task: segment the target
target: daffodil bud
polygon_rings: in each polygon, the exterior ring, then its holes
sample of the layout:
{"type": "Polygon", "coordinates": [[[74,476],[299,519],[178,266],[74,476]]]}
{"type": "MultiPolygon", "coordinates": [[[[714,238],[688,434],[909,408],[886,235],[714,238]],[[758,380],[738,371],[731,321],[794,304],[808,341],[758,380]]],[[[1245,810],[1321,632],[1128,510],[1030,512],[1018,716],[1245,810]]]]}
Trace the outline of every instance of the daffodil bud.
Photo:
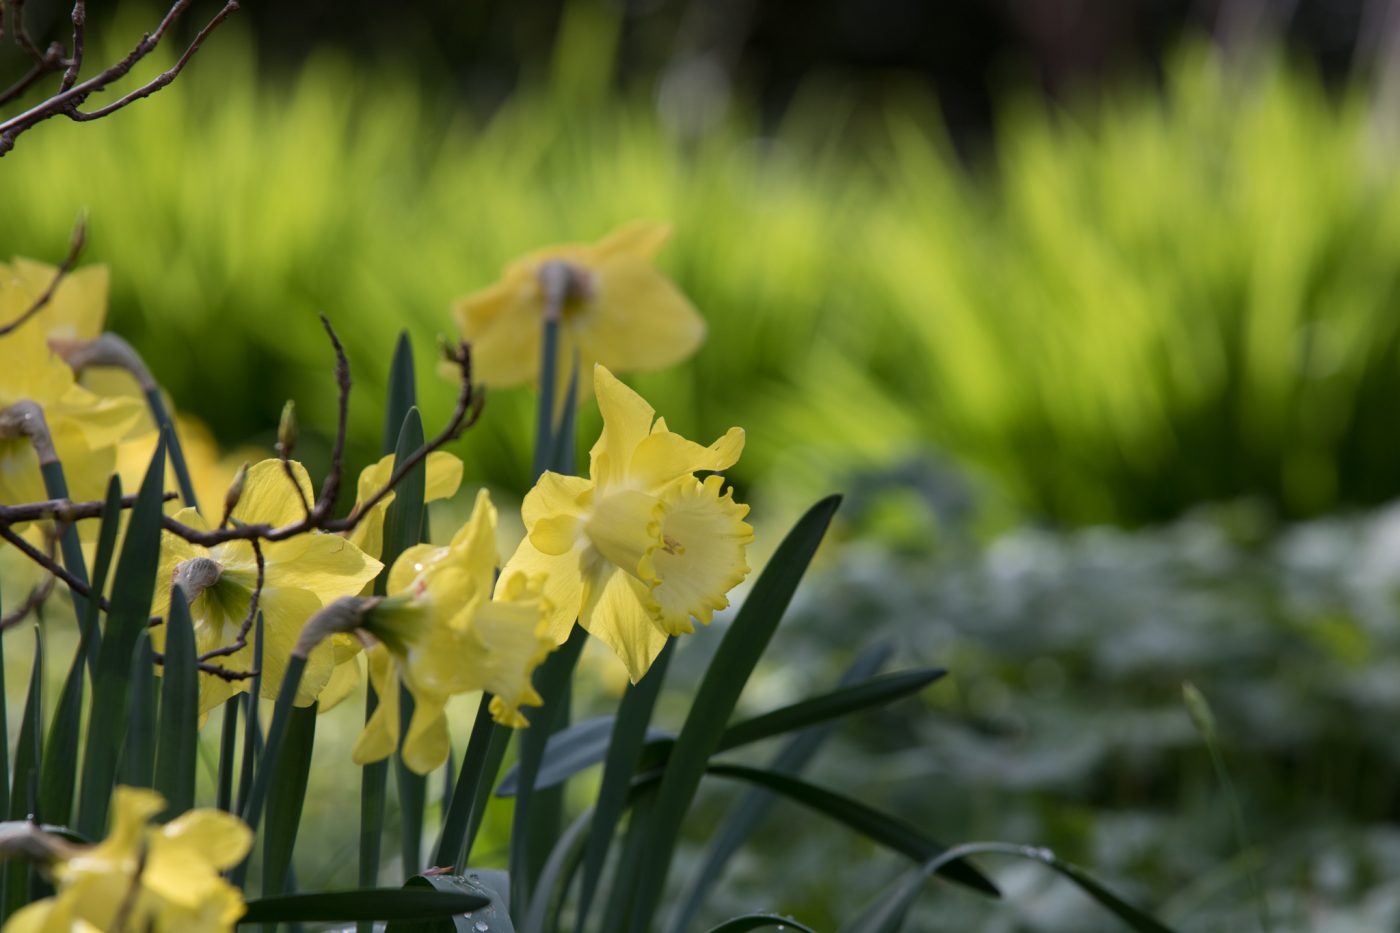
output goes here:
{"type": "Polygon", "coordinates": [[[242,497],[246,483],[250,464],[245,461],[237,471],[226,493],[225,500],[225,515],[231,514],[237,506],[242,497]]]}
{"type": "Polygon", "coordinates": [[[294,400],[288,400],[284,406],[279,423],[277,444],[279,456],[284,459],[289,458],[295,448],[298,432],[294,400]]]}

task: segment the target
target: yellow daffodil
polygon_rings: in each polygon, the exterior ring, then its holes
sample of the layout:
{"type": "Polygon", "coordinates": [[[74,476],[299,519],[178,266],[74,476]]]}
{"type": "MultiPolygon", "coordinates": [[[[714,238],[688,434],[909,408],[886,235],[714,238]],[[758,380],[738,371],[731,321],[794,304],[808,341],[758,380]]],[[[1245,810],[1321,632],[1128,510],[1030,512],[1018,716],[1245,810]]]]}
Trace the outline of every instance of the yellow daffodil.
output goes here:
{"type": "MultiPolygon", "coordinates": [[[[320,696],[319,712],[327,712],[351,694],[362,683],[361,643],[350,635],[336,634],[331,637],[336,663],[330,678],[320,696]]],[[[454,455],[441,451],[433,451],[427,458],[425,465],[425,502],[449,498],[457,492],[461,482],[463,469],[461,460],[454,455]]],[[[382,557],[384,518],[396,494],[391,492],[367,511],[348,536],[365,553],[376,558],[382,557]]],[[[359,510],[391,479],[396,456],[390,454],[362,470],[359,476],[355,509],[359,510]]]]}
{"type": "MultiPolygon", "coordinates": [[[[94,339],[102,333],[105,321],[110,277],[106,266],[91,265],[70,271],[64,275],[50,300],[32,323],[37,325],[47,339],[69,341],[94,339]]],[[[52,265],[16,256],[9,265],[0,264],[0,288],[7,291],[13,289],[27,307],[50,287],[59,269],[52,265]]],[[[8,322],[16,315],[7,315],[0,322],[8,322]]]]}
{"type": "Polygon", "coordinates": [[[167,804],[158,792],[119,786],[114,794],[111,831],[105,840],[91,847],[79,847],[50,867],[57,895],[35,902],[18,911],[4,926],[5,933],[66,933],[120,929],[173,933],[229,933],[246,910],[240,893],[219,874],[239,863],[251,848],[253,837],[247,826],[231,814],[209,808],[189,811],[161,827],[149,823],[167,804]]]}
{"type": "Polygon", "coordinates": [[[527,725],[518,707],[542,702],[531,683],[532,672],[555,646],[545,627],[549,610],[537,581],[522,575],[491,598],[498,557],[495,542],[496,512],[484,490],[479,493],[471,517],[445,548],[422,545],[406,550],[393,565],[388,582],[389,597],[368,614],[364,627],[379,642],[369,653],[370,676],[381,701],[353,749],[354,762],[361,764],[383,759],[393,752],[399,741],[399,682],[406,684],[416,706],[401,750],[406,765],[424,775],[447,760],[450,745],[443,705],[451,695],[480,690],[493,693],[490,709],[497,722],[516,727],[527,725]]]}
{"type": "MultiPolygon", "coordinates": [[[[74,296],[89,285],[86,277],[76,282],[78,293],[59,289],[66,299],[57,308],[69,316],[49,317],[51,308],[0,339],[6,365],[0,368],[0,414],[25,401],[35,403],[42,411],[58,457],[63,465],[73,499],[100,499],[115,461],[114,447],[138,421],[143,407],[139,401],[123,398],[101,398],[76,383],[71,369],[48,347],[49,327],[86,333],[89,324],[77,311],[88,305],[74,296]]],[[[46,499],[37,455],[28,437],[0,429],[0,501],[13,503],[46,499]]],[[[0,323],[8,323],[23,314],[49,283],[37,288],[13,266],[0,266],[0,323]]]]}
{"type": "MultiPolygon", "coordinates": [[[[340,535],[312,532],[261,545],[265,563],[265,579],[258,607],[264,616],[263,695],[275,699],[292,648],[305,621],[325,604],[340,597],[358,594],[383,566],[340,535]]],[[[177,571],[185,575],[194,591],[191,607],[198,651],[202,652],[232,644],[247,613],[256,578],[255,552],[247,541],[234,540],[206,549],[166,532],[163,538],[155,611],[162,616],[168,611],[172,582],[177,571]]],[[[303,518],[302,496],[311,503],[315,497],[305,468],[292,462],[300,497],[278,460],[264,460],[249,468],[242,496],[231,516],[236,523],[286,525],[303,518]]],[[[310,705],[327,682],[334,662],[332,646],[327,642],[311,654],[296,700],[297,705],[310,705]]],[[[200,712],[207,713],[235,693],[248,689],[248,680],[229,681],[207,674],[200,676],[200,712]]],[[[250,635],[246,647],[217,661],[225,669],[246,671],[253,667],[253,641],[250,635]]],[[[197,511],[185,508],[174,518],[201,531],[208,527],[197,511]]],[[[164,631],[159,627],[152,632],[159,651],[163,647],[164,631]]]]}
{"type": "MultiPolygon", "coordinates": [[[[178,412],[175,416],[175,426],[201,512],[206,519],[217,521],[222,517],[226,493],[238,470],[245,463],[256,462],[266,457],[266,452],[252,445],[243,445],[229,452],[222,451],[209,429],[200,419],[178,412]]],[[[138,426],[145,431],[125,440],[117,448],[116,472],[121,478],[124,490],[132,491],[138,488],[148,466],[158,438],[148,410],[138,426]]],[[[167,466],[165,477],[168,491],[178,493],[180,489],[172,467],[167,466]]],[[[180,500],[171,500],[166,509],[172,513],[181,507],[180,500]]]]}
{"type": "Polygon", "coordinates": [[[669,636],[693,632],[692,617],[708,624],[714,611],[729,605],[726,594],[748,574],[745,552],[754,534],[744,520],[749,507],[734,502],[719,476],[697,479],[694,473],[724,470],[737,461],[744,445],[744,431],[735,427],[707,448],[671,432],[648,404],[600,365],[595,368],[595,388],[603,419],[603,432],[591,452],[590,479],[546,472],[524,500],[522,512],[527,534],[502,571],[501,586],[510,586],[515,573],[544,577],[546,598],[554,605],[550,628],[557,644],[566,640],[576,617],[587,630],[607,643],[623,662],[633,683],[645,673],[669,636]]]}
{"type": "Polygon", "coordinates": [[[505,386],[538,381],[542,323],[547,307],[542,271],[552,263],[566,272],[558,349],[560,393],[577,355],[579,362],[580,395],[586,397],[590,367],[596,361],[618,371],[643,371],[663,368],[685,359],[699,346],[705,335],[705,324],[685,296],[651,264],[670,232],[666,225],[638,222],[624,227],[595,244],[564,244],[540,250],[509,264],[499,282],[457,301],[452,309],[463,338],[472,345],[475,377],[488,386],[505,386]]]}

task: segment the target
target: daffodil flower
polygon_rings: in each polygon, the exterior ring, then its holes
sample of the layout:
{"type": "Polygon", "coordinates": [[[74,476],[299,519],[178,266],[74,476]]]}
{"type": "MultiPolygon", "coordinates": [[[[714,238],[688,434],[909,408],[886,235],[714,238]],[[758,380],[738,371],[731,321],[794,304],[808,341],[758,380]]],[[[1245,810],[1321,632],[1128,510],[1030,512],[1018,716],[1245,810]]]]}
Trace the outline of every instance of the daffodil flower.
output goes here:
{"type": "Polygon", "coordinates": [[[603,419],[603,432],[591,452],[589,479],[546,472],[524,500],[522,515],[528,533],[502,571],[501,586],[509,587],[516,573],[545,578],[545,595],[552,604],[551,631],[557,644],[567,639],[575,620],[610,646],[623,662],[633,683],[640,679],[670,636],[693,632],[692,618],[708,624],[714,612],[728,605],[727,593],[747,576],[746,549],[754,534],[744,519],[749,507],[734,502],[719,476],[697,479],[694,473],[724,470],[736,462],[744,446],[744,431],[735,427],[707,448],[671,432],[648,404],[600,365],[594,370],[595,388],[603,419]]]}
{"type": "Polygon", "coordinates": [[[364,628],[379,642],[369,652],[370,676],[381,702],[353,748],[353,759],[359,765],[390,756],[399,743],[399,683],[406,685],[414,700],[414,712],[402,745],[403,762],[413,771],[425,775],[447,760],[450,744],[443,706],[451,695],[484,689],[493,695],[490,710],[497,721],[516,728],[527,724],[519,706],[542,703],[531,683],[532,672],[556,645],[544,629],[549,607],[541,595],[539,582],[522,575],[492,598],[492,590],[498,558],[495,541],[496,512],[484,490],[479,493],[471,516],[447,547],[417,546],[402,553],[391,569],[387,588],[390,595],[367,615],[364,628]]]}
{"type": "MultiPolygon", "coordinates": [[[[310,531],[285,540],[261,544],[265,565],[264,583],[258,606],[264,617],[263,696],[275,699],[292,649],[304,622],[324,605],[340,597],[358,594],[383,566],[342,536],[310,531]]],[[[206,549],[167,532],[163,537],[155,612],[167,614],[173,579],[178,571],[190,582],[197,651],[202,652],[233,644],[248,610],[257,579],[255,554],[249,541],[233,540],[206,549]]],[[[302,501],[315,501],[309,478],[301,463],[291,462],[300,495],[278,460],[265,460],[250,467],[243,492],[231,519],[246,524],[286,525],[304,518],[302,501]]],[[[296,698],[297,706],[314,702],[330,676],[334,660],[332,646],[327,642],[312,652],[296,698]]],[[[248,689],[248,680],[229,681],[208,674],[200,676],[200,712],[205,714],[236,693],[248,689]]],[[[228,670],[250,670],[253,665],[253,639],[249,636],[245,648],[218,660],[228,670]]],[[[185,508],[174,518],[201,531],[208,527],[197,511],[185,508]]],[[[152,632],[158,650],[163,650],[164,628],[152,632]]]]}
{"type": "Polygon", "coordinates": [[[457,301],[452,308],[463,338],[472,345],[476,379],[491,387],[538,382],[543,320],[547,310],[546,286],[540,273],[549,263],[561,263],[567,268],[569,284],[561,310],[559,335],[560,387],[565,383],[576,353],[585,390],[589,368],[596,361],[618,371],[644,371],[666,367],[687,358],[705,338],[705,324],[685,296],[652,265],[652,259],[670,234],[667,225],[637,222],[622,228],[596,244],[564,244],[540,250],[509,264],[499,282],[457,301]]]}
{"type": "Polygon", "coordinates": [[[254,840],[248,827],[237,818],[220,810],[202,809],[189,811],[161,827],[149,825],[153,817],[166,807],[166,801],[155,791],[121,786],[114,793],[111,831],[105,840],[91,847],[79,847],[49,868],[58,893],[22,908],[5,924],[4,933],[65,933],[121,929],[173,933],[230,933],[246,909],[239,891],[222,879],[220,872],[242,862],[254,840]]]}
{"type": "MultiPolygon", "coordinates": [[[[0,413],[19,403],[31,402],[41,410],[59,460],[63,463],[71,495],[77,499],[100,499],[115,462],[115,446],[137,424],[144,406],[130,398],[101,398],[76,383],[72,370],[48,345],[51,327],[58,333],[86,333],[91,323],[78,312],[91,307],[91,299],[82,297],[92,286],[87,275],[55,294],[56,304],[0,339],[6,366],[0,368],[0,413]]],[[[47,498],[38,458],[28,437],[0,431],[0,502],[38,501],[47,498]]],[[[0,323],[8,323],[25,313],[48,285],[34,286],[27,265],[0,266],[0,323]]]]}
{"type": "MultiPolygon", "coordinates": [[[[352,693],[362,683],[361,643],[350,635],[336,634],[330,638],[335,657],[335,666],[330,678],[320,696],[319,711],[323,713],[332,709],[352,693]]],[[[424,501],[429,502],[452,497],[457,491],[461,482],[463,470],[461,459],[445,451],[434,451],[426,457],[424,501]]],[[[381,558],[385,516],[396,495],[391,492],[366,511],[349,535],[349,539],[370,557],[381,558]]],[[[395,463],[395,455],[389,454],[360,472],[355,508],[357,512],[391,479],[395,463]]]]}

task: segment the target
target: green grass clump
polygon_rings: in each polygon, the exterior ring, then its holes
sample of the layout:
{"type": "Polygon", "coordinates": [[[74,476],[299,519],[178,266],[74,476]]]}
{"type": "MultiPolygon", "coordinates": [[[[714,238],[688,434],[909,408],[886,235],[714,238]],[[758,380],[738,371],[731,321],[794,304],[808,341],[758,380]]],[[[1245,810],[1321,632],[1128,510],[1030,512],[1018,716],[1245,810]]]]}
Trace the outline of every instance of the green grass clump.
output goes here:
{"type": "MultiPolygon", "coordinates": [[[[994,164],[968,172],[947,151],[932,107],[907,99],[851,119],[829,99],[796,104],[778,126],[761,127],[740,100],[700,134],[684,132],[649,95],[608,92],[611,20],[575,4],[547,75],[531,79],[486,119],[399,74],[316,53],[291,77],[261,73],[250,41],[227,28],[172,88],[112,119],[82,126],[53,122],[25,136],[0,171],[0,252],[58,257],[77,209],[92,211],[89,257],[113,267],[113,327],[134,339],[173,395],[231,443],[257,435],[294,396],[311,424],[330,424],[329,358],[314,312],[327,311],[343,335],[365,396],[382,395],[389,342],[405,326],[421,338],[450,330],[450,299],[491,282],[506,261],[543,243],[595,238],[633,217],[669,219],[678,232],[661,261],[710,321],[710,341],[687,367],[638,380],[650,399],[698,437],[743,423],[752,443],[736,478],[797,502],[839,484],[840,475],[936,447],[993,478],[1027,511],[1066,522],[1158,520],[1202,500],[1261,494],[1294,515],[1389,497],[1400,468],[1388,401],[1400,393],[1398,267],[1388,253],[1400,220],[1400,184],[1361,94],[1328,97],[1312,77],[1280,62],[1244,80],[1201,51],[1177,57],[1163,90],[1128,89],[1100,105],[1052,112],[1025,102],[1004,110],[994,164]]],[[[482,426],[463,450],[470,475],[517,490],[527,462],[528,391],[494,392],[482,426]]],[[[380,426],[371,405],[352,404],[354,454],[367,460],[380,426]]],[[[446,413],[452,388],[419,360],[429,426],[446,413]]]]}

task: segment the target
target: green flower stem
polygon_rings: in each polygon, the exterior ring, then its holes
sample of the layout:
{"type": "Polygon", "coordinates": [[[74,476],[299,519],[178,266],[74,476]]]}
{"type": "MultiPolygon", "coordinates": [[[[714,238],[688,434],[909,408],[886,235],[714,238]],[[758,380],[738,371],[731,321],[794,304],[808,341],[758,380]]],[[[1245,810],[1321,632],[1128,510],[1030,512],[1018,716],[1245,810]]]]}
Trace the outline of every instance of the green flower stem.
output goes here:
{"type": "Polygon", "coordinates": [[[216,799],[217,808],[226,812],[231,812],[233,804],[233,791],[240,696],[235,696],[224,702],[220,749],[218,761],[216,799]]]}
{"type": "Polygon", "coordinates": [[[543,324],[535,441],[532,472],[535,480],[552,466],[554,451],[554,403],[556,388],[556,374],[559,322],[559,315],[547,313],[543,324]]]}
{"type": "MultiPolygon", "coordinates": [[[[361,770],[361,779],[358,884],[359,888],[375,888],[378,883],[388,767],[388,759],[364,765],[361,770]]],[[[369,722],[378,704],[377,696],[373,684],[368,684],[366,695],[365,721],[369,722]]],[[[373,923],[364,920],[356,927],[362,933],[373,933],[373,923]]]]}

